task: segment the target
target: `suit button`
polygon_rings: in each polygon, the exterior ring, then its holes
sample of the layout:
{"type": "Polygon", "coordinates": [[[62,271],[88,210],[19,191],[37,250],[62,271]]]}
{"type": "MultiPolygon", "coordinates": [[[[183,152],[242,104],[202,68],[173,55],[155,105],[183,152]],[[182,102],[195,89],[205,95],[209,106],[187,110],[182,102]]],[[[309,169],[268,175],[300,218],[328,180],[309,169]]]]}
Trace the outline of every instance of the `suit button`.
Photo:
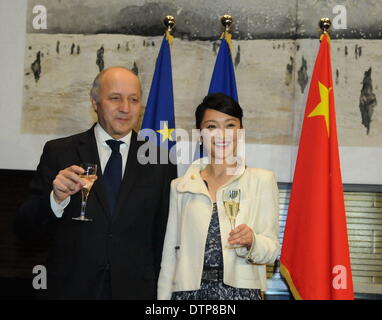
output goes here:
{"type": "Polygon", "coordinates": [[[108,236],[110,237],[108,238],[110,238],[114,237],[113,236],[112,232],[111,234],[110,232],[108,236]]]}

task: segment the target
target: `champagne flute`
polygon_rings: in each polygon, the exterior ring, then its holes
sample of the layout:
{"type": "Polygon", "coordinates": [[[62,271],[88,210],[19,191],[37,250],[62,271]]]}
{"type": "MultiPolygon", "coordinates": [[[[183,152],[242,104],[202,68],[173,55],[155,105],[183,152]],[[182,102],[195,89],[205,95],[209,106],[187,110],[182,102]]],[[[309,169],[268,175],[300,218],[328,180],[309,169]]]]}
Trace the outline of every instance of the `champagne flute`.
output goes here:
{"type": "MultiPolygon", "coordinates": [[[[224,190],[223,195],[223,201],[225,209],[225,211],[229,219],[231,226],[231,230],[235,229],[236,219],[237,216],[239,211],[240,203],[240,189],[232,189],[230,190],[224,190]]],[[[240,247],[240,245],[226,245],[226,248],[234,249],[235,248],[240,247]]]]}
{"type": "Polygon", "coordinates": [[[80,175],[81,179],[85,180],[86,184],[83,186],[81,191],[82,193],[81,212],[79,217],[73,217],[72,219],[80,221],[92,221],[92,219],[87,218],[85,215],[85,211],[87,203],[88,196],[92,187],[94,183],[97,179],[97,165],[95,164],[84,163],[79,165],[86,171],[84,173],[80,175]]]}

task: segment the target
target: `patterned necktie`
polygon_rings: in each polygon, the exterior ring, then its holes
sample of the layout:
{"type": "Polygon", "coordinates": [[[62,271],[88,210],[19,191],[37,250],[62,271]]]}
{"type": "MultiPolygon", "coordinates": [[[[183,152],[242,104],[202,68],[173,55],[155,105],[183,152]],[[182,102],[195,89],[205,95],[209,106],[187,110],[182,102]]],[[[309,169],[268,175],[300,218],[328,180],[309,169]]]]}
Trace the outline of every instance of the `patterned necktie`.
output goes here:
{"type": "Polygon", "coordinates": [[[111,148],[112,152],[104,170],[103,179],[105,183],[108,195],[109,202],[111,211],[113,215],[113,213],[122,178],[122,158],[121,154],[119,150],[120,146],[123,142],[115,140],[107,140],[106,142],[109,146],[111,148]]]}

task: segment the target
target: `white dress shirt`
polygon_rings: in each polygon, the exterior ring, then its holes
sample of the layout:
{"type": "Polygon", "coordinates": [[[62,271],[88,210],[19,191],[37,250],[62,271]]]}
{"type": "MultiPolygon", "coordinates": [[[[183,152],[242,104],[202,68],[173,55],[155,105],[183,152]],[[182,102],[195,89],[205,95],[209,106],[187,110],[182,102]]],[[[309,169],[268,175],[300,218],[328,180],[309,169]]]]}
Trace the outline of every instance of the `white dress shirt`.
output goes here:
{"type": "MultiPolygon", "coordinates": [[[[103,173],[112,151],[108,144],[105,142],[108,140],[113,139],[101,126],[98,122],[94,128],[94,132],[97,145],[98,153],[100,161],[101,169],[102,173],[103,173]]],[[[117,140],[123,142],[120,146],[120,151],[122,158],[122,180],[126,166],[127,158],[131,140],[131,130],[127,135],[122,138],[117,140]]],[[[61,218],[66,207],[70,202],[70,196],[64,200],[59,204],[54,200],[53,193],[53,189],[50,195],[50,200],[51,208],[55,215],[59,218],[61,218]]]]}

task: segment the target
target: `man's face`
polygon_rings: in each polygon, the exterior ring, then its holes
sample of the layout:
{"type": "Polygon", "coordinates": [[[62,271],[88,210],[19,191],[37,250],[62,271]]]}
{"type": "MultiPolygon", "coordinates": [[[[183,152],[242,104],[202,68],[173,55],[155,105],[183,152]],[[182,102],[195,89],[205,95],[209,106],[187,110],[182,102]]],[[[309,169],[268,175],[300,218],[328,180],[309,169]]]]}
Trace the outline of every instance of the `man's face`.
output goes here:
{"type": "Polygon", "coordinates": [[[91,99],[92,105],[98,116],[98,121],[106,132],[115,139],[119,139],[125,136],[137,125],[141,110],[141,88],[139,80],[137,76],[131,72],[122,68],[112,68],[104,73],[100,79],[99,94],[99,103],[91,99]]]}

